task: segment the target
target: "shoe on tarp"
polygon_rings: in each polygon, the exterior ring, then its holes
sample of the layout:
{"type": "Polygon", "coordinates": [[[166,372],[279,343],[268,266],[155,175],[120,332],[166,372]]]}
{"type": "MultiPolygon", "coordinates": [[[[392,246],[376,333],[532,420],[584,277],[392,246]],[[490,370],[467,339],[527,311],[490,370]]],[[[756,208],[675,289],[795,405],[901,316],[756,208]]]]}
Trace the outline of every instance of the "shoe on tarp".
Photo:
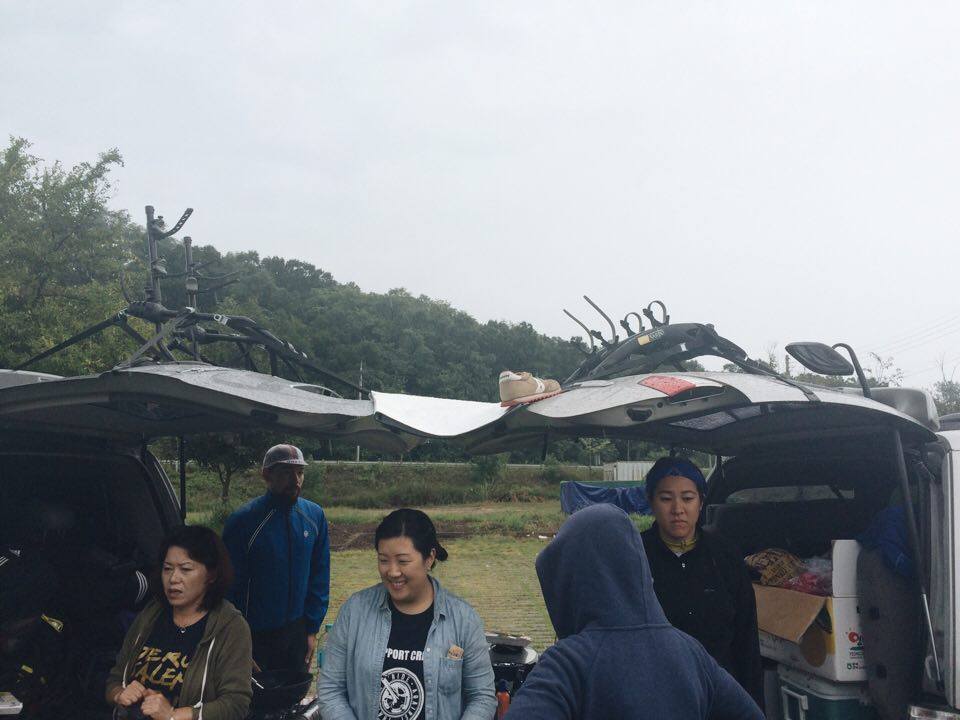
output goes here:
{"type": "Polygon", "coordinates": [[[558,394],[561,390],[559,383],[552,379],[543,380],[533,376],[528,372],[516,373],[506,369],[499,375],[499,387],[501,406],[510,406],[529,403],[558,394]]]}

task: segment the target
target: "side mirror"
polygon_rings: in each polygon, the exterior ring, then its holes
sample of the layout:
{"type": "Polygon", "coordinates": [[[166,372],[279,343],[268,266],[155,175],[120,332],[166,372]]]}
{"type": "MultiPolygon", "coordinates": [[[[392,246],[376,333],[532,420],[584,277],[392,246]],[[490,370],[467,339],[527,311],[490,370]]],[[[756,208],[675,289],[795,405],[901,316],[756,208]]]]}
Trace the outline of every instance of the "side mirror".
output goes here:
{"type": "Polygon", "coordinates": [[[855,374],[855,370],[851,363],[833,348],[825,344],[817,342],[789,343],[785,348],[788,353],[810,371],[824,375],[837,376],[847,376],[855,374]]]}

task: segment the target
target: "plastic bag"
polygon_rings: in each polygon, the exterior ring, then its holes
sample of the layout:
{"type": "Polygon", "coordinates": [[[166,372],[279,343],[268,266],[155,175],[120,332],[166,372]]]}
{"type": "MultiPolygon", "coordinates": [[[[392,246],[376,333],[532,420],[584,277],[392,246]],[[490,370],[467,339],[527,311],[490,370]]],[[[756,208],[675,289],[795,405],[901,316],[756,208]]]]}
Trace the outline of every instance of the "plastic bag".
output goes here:
{"type": "Polygon", "coordinates": [[[832,594],[832,559],[817,557],[802,559],[785,550],[774,548],[758,552],[744,559],[754,578],[759,580],[762,585],[785,588],[809,594],[827,596],[832,594]]]}
{"type": "Polygon", "coordinates": [[[815,595],[828,596],[832,594],[832,560],[818,557],[803,559],[803,572],[788,581],[783,587],[797,591],[815,595]]]}

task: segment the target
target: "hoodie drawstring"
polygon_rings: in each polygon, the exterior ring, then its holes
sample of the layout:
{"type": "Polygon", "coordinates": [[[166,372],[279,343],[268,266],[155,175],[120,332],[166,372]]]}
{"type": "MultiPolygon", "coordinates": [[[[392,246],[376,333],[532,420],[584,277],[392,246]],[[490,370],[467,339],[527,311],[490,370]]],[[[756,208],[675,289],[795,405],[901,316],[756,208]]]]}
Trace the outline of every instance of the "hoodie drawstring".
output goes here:
{"type": "Polygon", "coordinates": [[[202,679],[200,696],[198,702],[193,707],[199,709],[198,717],[197,720],[202,720],[203,716],[203,698],[208,674],[208,670],[210,658],[216,637],[213,637],[210,643],[204,665],[204,671],[202,679]]]}

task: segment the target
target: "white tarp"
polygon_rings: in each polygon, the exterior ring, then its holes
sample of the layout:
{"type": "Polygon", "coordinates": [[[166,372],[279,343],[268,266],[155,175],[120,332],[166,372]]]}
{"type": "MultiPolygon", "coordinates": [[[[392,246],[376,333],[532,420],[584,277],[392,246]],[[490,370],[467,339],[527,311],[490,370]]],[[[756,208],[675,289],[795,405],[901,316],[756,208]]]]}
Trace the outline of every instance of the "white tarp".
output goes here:
{"type": "Polygon", "coordinates": [[[453,437],[465,434],[488,425],[498,420],[512,408],[500,406],[500,404],[379,392],[370,392],[375,412],[420,434],[437,437],[453,437]]]}

